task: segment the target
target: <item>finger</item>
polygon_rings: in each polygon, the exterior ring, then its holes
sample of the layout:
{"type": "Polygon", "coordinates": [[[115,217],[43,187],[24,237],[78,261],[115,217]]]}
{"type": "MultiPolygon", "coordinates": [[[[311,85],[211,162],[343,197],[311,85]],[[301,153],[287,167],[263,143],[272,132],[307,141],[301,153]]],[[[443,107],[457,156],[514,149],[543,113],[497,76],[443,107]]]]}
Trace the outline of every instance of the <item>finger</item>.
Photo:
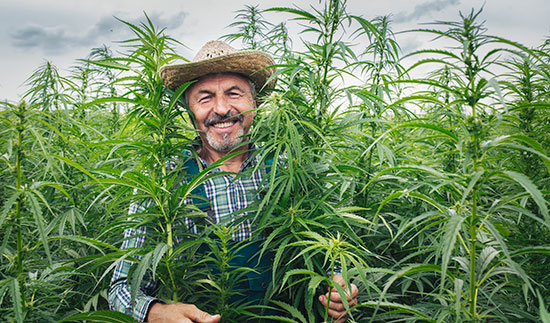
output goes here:
{"type": "Polygon", "coordinates": [[[194,305],[189,305],[186,309],[186,316],[195,322],[200,323],[215,323],[219,322],[220,318],[220,315],[215,315],[213,316],[208,313],[203,311],[199,309],[194,305]]]}
{"type": "Polygon", "coordinates": [[[337,311],[328,309],[328,315],[337,322],[345,322],[349,317],[349,315],[344,311],[337,311]]]}
{"type": "Polygon", "coordinates": [[[345,308],[342,302],[336,302],[331,299],[330,301],[330,303],[326,293],[325,295],[320,295],[318,298],[319,302],[324,306],[322,307],[327,307],[327,305],[328,305],[330,309],[339,310],[339,309],[343,309],[345,308]]]}
{"type": "Polygon", "coordinates": [[[345,303],[335,302],[331,301],[330,303],[329,301],[329,308],[334,310],[341,311],[347,311],[348,309],[350,310],[355,306],[357,305],[357,300],[353,299],[348,302],[347,303],[347,308],[345,303]]]}
{"type": "Polygon", "coordinates": [[[334,275],[332,280],[336,283],[342,287],[347,289],[347,286],[346,281],[341,274],[337,274],[335,275],[334,275]]]}
{"type": "Polygon", "coordinates": [[[342,286],[346,285],[345,284],[345,281],[342,275],[340,274],[335,274],[333,277],[333,281],[341,285],[342,286]]]}
{"type": "MultiPolygon", "coordinates": [[[[333,282],[334,282],[345,288],[345,282],[340,274],[337,274],[333,276],[333,282]]],[[[334,288],[330,288],[330,285],[327,289],[327,292],[333,292],[337,291],[337,289],[333,287],[334,288]]]]}
{"type": "Polygon", "coordinates": [[[358,302],[357,299],[352,299],[346,303],[342,302],[337,302],[333,301],[327,302],[326,297],[322,297],[324,298],[319,298],[320,301],[324,307],[326,307],[328,302],[329,309],[340,312],[345,312],[350,311],[356,306],[358,302]]]}
{"type": "Polygon", "coordinates": [[[343,303],[331,302],[329,304],[329,310],[331,310],[339,312],[346,312],[346,308],[344,304],[343,303]]]}
{"type": "Polygon", "coordinates": [[[328,298],[326,295],[320,295],[318,299],[319,299],[319,300],[323,306],[324,307],[326,307],[327,306],[328,298]]]}
{"type": "MultiPolygon", "coordinates": [[[[341,303],[343,300],[341,296],[337,291],[333,291],[333,292],[325,294],[328,297],[326,298],[330,297],[330,301],[333,302],[337,302],[341,303]]],[[[349,302],[352,298],[352,296],[346,293],[346,297],[345,299],[349,302]]]]}
{"type": "MultiPolygon", "coordinates": [[[[346,306],[343,302],[331,300],[328,302],[328,299],[326,295],[320,295],[319,298],[320,303],[325,307],[328,305],[330,309],[340,311],[347,311],[346,306]]],[[[355,298],[348,301],[347,300],[347,305],[350,310],[355,306],[357,305],[357,299],[355,298]]]]}
{"type": "MultiPolygon", "coordinates": [[[[351,289],[351,293],[348,292],[347,287],[344,288],[347,300],[349,301],[353,299],[357,298],[359,292],[357,286],[354,284],[350,284],[351,289]]],[[[334,288],[333,288],[330,293],[330,297],[331,301],[334,301],[341,302],[342,300],[340,293],[334,288]]],[[[329,294],[328,292],[327,295],[329,294]]]]}
{"type": "Polygon", "coordinates": [[[201,321],[196,321],[199,323],[217,323],[221,320],[221,316],[218,314],[214,315],[206,314],[209,316],[207,317],[201,321]]]}
{"type": "Polygon", "coordinates": [[[346,307],[346,303],[332,302],[330,302],[329,308],[342,311],[346,310],[347,312],[348,308],[351,310],[357,305],[357,300],[355,299],[353,299],[348,302],[347,303],[347,309],[346,307]]]}
{"type": "MultiPolygon", "coordinates": [[[[341,274],[337,274],[333,276],[333,282],[337,283],[339,285],[344,288],[346,288],[346,282],[341,274]]],[[[334,291],[336,291],[336,288],[332,288],[331,292],[334,291]]]]}
{"type": "Polygon", "coordinates": [[[221,317],[219,314],[213,316],[207,313],[203,312],[205,314],[200,314],[200,317],[194,318],[193,321],[199,323],[216,323],[220,321],[221,317]]]}

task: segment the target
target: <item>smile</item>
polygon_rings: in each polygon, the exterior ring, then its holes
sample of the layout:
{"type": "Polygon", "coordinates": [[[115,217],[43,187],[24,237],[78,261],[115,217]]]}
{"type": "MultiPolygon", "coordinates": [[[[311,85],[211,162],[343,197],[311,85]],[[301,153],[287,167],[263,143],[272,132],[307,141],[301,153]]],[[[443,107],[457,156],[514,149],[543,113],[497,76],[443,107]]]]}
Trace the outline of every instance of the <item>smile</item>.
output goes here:
{"type": "Polygon", "coordinates": [[[233,121],[228,121],[216,123],[212,125],[214,127],[220,129],[226,128],[230,127],[238,121],[236,120],[231,120],[233,121]]]}
{"type": "Polygon", "coordinates": [[[233,114],[233,115],[228,114],[224,116],[216,115],[212,117],[205,120],[204,124],[206,128],[211,127],[222,130],[230,128],[234,125],[239,122],[243,122],[244,119],[242,115],[237,114],[233,114]]]}

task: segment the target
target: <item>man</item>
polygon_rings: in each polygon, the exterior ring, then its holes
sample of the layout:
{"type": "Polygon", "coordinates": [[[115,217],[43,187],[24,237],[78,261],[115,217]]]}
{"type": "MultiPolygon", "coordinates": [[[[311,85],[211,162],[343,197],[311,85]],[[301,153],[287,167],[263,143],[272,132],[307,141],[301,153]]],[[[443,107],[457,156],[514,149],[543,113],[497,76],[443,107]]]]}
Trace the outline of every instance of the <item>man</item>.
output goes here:
{"type": "MultiPolygon", "coordinates": [[[[160,71],[168,88],[175,89],[190,81],[196,81],[186,90],[185,97],[194,125],[199,135],[201,143],[198,154],[204,167],[232,154],[237,153],[225,161],[219,168],[223,171],[235,174],[243,174],[245,170],[255,169],[257,158],[248,153],[252,148],[245,141],[255,115],[256,101],[255,89],[272,88],[276,82],[272,79],[274,62],[269,55],[258,51],[238,51],[221,41],[214,41],[206,44],[198,53],[192,63],[179,65],[166,66],[160,71]]],[[[110,308],[131,314],[140,321],[157,322],[218,322],[221,316],[204,313],[194,305],[180,303],[164,304],[149,294],[147,285],[139,294],[133,307],[130,302],[128,282],[126,280],[131,263],[127,261],[122,261],[117,264],[109,293],[110,308]]],[[[251,192],[257,191],[263,181],[266,172],[260,168],[243,176],[226,175],[213,177],[204,183],[207,197],[212,206],[209,210],[209,221],[216,223],[224,222],[237,211],[245,208],[257,199],[251,192]],[[234,203],[227,201],[239,201],[234,203]]],[[[346,319],[344,305],[338,293],[334,290],[318,298],[325,307],[330,297],[329,314],[341,322],[346,319]]],[[[232,236],[235,241],[251,239],[253,232],[252,224],[248,221],[242,221],[232,236]]],[[[131,237],[137,234],[145,235],[145,231],[129,229],[125,233],[126,239],[122,247],[138,247],[144,242],[131,237]]],[[[351,306],[356,305],[357,287],[352,284],[352,291],[348,301],[351,306]]],[[[186,218],[186,223],[192,230],[196,230],[194,223],[186,218]]],[[[335,281],[345,286],[341,276],[336,276],[335,281]]]]}

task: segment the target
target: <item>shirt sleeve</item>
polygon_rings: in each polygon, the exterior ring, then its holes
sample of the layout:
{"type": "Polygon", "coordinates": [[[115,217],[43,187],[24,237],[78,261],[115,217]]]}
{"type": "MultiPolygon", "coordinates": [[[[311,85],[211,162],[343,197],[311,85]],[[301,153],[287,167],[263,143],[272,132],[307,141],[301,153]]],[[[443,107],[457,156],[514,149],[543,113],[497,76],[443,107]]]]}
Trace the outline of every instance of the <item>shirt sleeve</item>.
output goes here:
{"type": "MultiPolygon", "coordinates": [[[[146,275],[138,291],[134,301],[132,304],[131,291],[131,285],[128,279],[129,272],[134,262],[127,260],[119,260],[116,265],[111,282],[108,296],[108,300],[110,309],[130,315],[135,319],[141,322],[145,322],[151,303],[159,300],[153,296],[153,292],[156,288],[157,284],[150,275],[146,275]]],[[[146,231],[146,227],[140,227],[136,229],[132,228],[126,229],[124,233],[124,240],[121,249],[138,248],[144,245],[146,231]]],[[[135,203],[130,206],[129,214],[133,214],[144,210],[144,207],[135,203]]]]}

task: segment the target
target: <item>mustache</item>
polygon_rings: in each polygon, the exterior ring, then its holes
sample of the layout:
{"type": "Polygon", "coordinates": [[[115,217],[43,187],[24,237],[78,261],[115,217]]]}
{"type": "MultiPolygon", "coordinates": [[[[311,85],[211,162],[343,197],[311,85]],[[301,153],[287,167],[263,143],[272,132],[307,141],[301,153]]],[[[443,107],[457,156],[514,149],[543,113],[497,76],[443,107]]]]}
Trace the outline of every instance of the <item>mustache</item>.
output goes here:
{"type": "Polygon", "coordinates": [[[204,126],[208,127],[214,124],[223,122],[236,120],[237,121],[242,122],[245,118],[241,115],[243,114],[235,113],[228,113],[224,115],[215,114],[214,116],[207,118],[204,122],[204,126]]]}

